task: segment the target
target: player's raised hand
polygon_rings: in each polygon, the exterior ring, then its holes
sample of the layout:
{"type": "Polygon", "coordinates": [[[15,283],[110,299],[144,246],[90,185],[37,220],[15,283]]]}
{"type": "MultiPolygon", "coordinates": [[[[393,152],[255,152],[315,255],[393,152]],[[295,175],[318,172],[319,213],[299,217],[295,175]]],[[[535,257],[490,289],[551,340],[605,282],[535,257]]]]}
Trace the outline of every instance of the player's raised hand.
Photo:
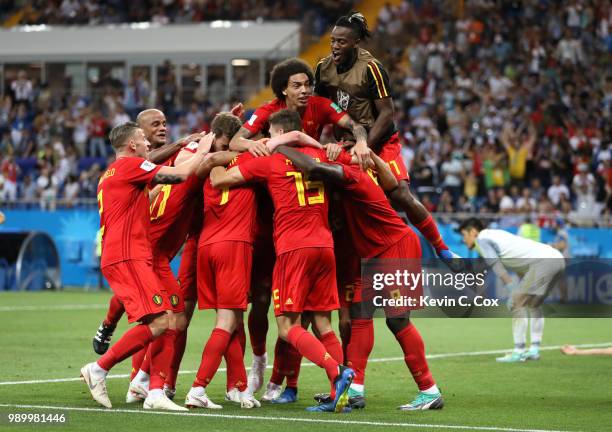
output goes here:
{"type": "Polygon", "coordinates": [[[268,141],[267,137],[262,139],[255,141],[254,140],[249,148],[249,152],[254,156],[257,157],[266,156],[270,155],[270,151],[267,146],[266,144],[268,141]]]}
{"type": "Polygon", "coordinates": [[[342,151],[342,147],[338,144],[334,143],[330,143],[326,145],[326,149],[327,157],[330,161],[335,161],[338,157],[342,151]]]}
{"type": "Polygon", "coordinates": [[[230,113],[242,119],[243,116],[245,112],[244,107],[242,103],[239,103],[233,107],[230,111],[230,113]]]}
{"type": "Polygon", "coordinates": [[[180,140],[183,146],[187,145],[191,142],[199,142],[199,140],[206,134],[203,132],[197,132],[199,133],[194,133],[182,138],[180,140]]]}
{"type": "Polygon", "coordinates": [[[368,147],[366,142],[357,142],[350,151],[351,155],[355,156],[362,170],[366,170],[371,164],[370,150],[368,147]]]}
{"type": "Polygon", "coordinates": [[[215,134],[211,132],[207,134],[202,136],[199,140],[199,142],[198,153],[202,154],[206,154],[210,152],[213,142],[214,144],[215,134]]]}

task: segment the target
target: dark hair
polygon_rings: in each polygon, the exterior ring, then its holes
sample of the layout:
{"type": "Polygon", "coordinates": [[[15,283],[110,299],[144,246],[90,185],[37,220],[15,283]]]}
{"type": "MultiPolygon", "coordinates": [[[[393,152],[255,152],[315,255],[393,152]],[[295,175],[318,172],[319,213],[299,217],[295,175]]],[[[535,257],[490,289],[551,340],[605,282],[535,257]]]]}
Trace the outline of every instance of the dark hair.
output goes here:
{"type": "Polygon", "coordinates": [[[352,29],[355,34],[357,38],[366,41],[371,35],[371,34],[368,28],[367,21],[361,13],[357,12],[352,12],[347,15],[342,16],[336,21],[335,26],[346,27],[352,29]]]}
{"type": "Polygon", "coordinates": [[[231,139],[238,131],[241,128],[242,124],[241,120],[236,116],[228,112],[219,112],[214,118],[211,124],[211,131],[218,137],[225,135],[231,139]]]}
{"type": "Polygon", "coordinates": [[[481,231],[485,229],[485,227],[483,223],[480,219],[473,217],[472,217],[463,221],[459,226],[457,230],[459,232],[473,228],[474,228],[478,231],[481,231]]]}
{"type": "Polygon", "coordinates": [[[121,149],[125,144],[128,139],[132,137],[136,130],[141,128],[135,123],[130,121],[115,127],[110,131],[109,135],[109,139],[113,148],[117,150],[121,149]]]}
{"type": "Polygon", "coordinates": [[[288,87],[289,78],[293,75],[303,73],[307,75],[312,85],[314,82],[314,75],[312,69],[307,63],[297,58],[290,58],[275,65],[271,71],[270,82],[271,87],[275,95],[279,99],[284,100],[286,96],[282,93],[288,87]]]}
{"type": "Polygon", "coordinates": [[[270,116],[269,121],[270,125],[275,125],[281,127],[285,133],[293,131],[302,131],[302,120],[298,112],[287,109],[284,109],[277,112],[270,116]]]}

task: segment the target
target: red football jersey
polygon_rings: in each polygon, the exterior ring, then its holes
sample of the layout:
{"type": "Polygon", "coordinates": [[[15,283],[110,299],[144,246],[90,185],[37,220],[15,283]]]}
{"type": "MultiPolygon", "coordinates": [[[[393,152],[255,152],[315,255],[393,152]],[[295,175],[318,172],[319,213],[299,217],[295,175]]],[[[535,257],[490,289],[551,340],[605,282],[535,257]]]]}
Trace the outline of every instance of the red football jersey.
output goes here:
{"type": "MultiPolygon", "coordinates": [[[[328,210],[329,202],[323,182],[315,181],[308,181],[303,174],[284,155],[277,153],[271,156],[255,158],[238,166],[246,181],[265,181],[274,205],[274,242],[277,255],[296,249],[312,247],[333,247],[333,242],[328,220],[328,210]]],[[[328,162],[325,151],[308,147],[299,150],[323,162],[328,162]]]]}
{"type": "MultiPolygon", "coordinates": [[[[329,124],[337,124],[346,113],[339,108],[336,104],[329,99],[318,96],[311,96],[308,101],[306,108],[302,116],[302,128],[305,133],[315,139],[319,140],[323,126],[329,124]]],[[[248,129],[251,133],[256,134],[260,132],[266,132],[269,128],[269,117],[274,113],[283,109],[287,108],[286,102],[275,99],[270,102],[260,107],[253,113],[248,121],[243,124],[244,128],[248,129]]]]}
{"type": "MultiPolygon", "coordinates": [[[[390,204],[383,190],[379,187],[375,174],[369,169],[366,173],[356,165],[343,164],[344,176],[350,181],[343,188],[347,196],[342,201],[345,212],[347,225],[355,248],[358,255],[363,258],[370,258],[378,255],[410,233],[410,229],[397,214],[390,204]]],[[[340,156],[339,161],[346,162],[346,158],[340,156]]]]}
{"type": "MultiPolygon", "coordinates": [[[[199,241],[199,246],[225,241],[240,241],[253,243],[255,237],[257,218],[257,204],[254,187],[248,185],[225,189],[219,189],[213,188],[209,177],[204,184],[204,216],[203,226],[199,241]]],[[[227,169],[237,165],[239,166],[255,157],[249,153],[242,153],[231,161],[227,169]]]]}
{"type": "Polygon", "coordinates": [[[155,198],[150,207],[150,218],[151,222],[150,239],[154,257],[166,257],[172,260],[186,239],[192,225],[194,217],[199,217],[202,213],[194,214],[201,198],[202,181],[196,175],[192,175],[185,181],[178,184],[169,184],[163,185],[161,191],[155,198]]]}
{"type": "Polygon", "coordinates": [[[151,182],[161,167],[139,157],[121,157],[111,164],[100,179],[97,191],[97,197],[100,216],[100,224],[102,231],[102,248],[101,267],[127,260],[147,260],[152,258],[149,234],[149,189],[147,185],[151,182]]]}

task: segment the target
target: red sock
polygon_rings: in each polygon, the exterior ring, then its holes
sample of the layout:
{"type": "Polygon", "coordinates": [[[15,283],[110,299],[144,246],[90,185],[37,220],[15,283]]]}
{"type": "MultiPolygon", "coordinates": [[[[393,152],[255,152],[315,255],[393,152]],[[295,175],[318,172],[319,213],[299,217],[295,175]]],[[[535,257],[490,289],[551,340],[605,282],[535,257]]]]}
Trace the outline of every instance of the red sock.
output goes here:
{"type": "Polygon", "coordinates": [[[298,380],[301,366],[302,356],[292,345],[288,344],[287,343],[288,347],[285,360],[283,362],[283,370],[285,374],[287,381],[287,387],[298,388],[298,380]]]}
{"type": "Polygon", "coordinates": [[[140,324],[130,329],[114,344],[110,348],[97,362],[100,367],[105,370],[108,371],[115,365],[145,347],[148,343],[154,339],[153,335],[148,325],[140,324]]]}
{"type": "Polygon", "coordinates": [[[299,353],[320,367],[325,369],[325,370],[331,383],[338,374],[339,370],[338,368],[339,364],[326,350],[322,343],[313,335],[297,324],[289,330],[287,337],[288,341],[296,348],[299,353]]]}
{"type": "Polygon", "coordinates": [[[247,377],[244,362],[244,352],[241,343],[241,333],[244,335],[244,330],[241,332],[237,330],[233,333],[226,350],[224,356],[227,366],[227,391],[231,390],[232,388],[236,388],[241,391],[245,390],[247,386],[247,377]]]}
{"type": "Polygon", "coordinates": [[[227,349],[231,337],[230,333],[222,329],[214,328],[204,348],[200,365],[194,382],[193,387],[206,387],[211,381],[218,369],[222,358],[227,349]]]}
{"type": "Polygon", "coordinates": [[[270,377],[270,382],[277,385],[282,385],[285,377],[285,364],[288,354],[288,352],[291,346],[289,343],[284,341],[279,337],[276,342],[274,352],[274,359],[271,378],[270,377]]]}
{"type": "Polygon", "coordinates": [[[356,375],[353,382],[356,384],[364,384],[365,376],[365,371],[367,364],[368,358],[372,350],[374,343],[374,331],[373,320],[369,319],[353,319],[351,322],[351,335],[350,342],[347,349],[347,366],[353,369],[356,375]]]}
{"type": "Polygon", "coordinates": [[[441,250],[445,250],[449,248],[444,242],[440,234],[436,224],[432,216],[430,214],[426,219],[414,225],[429,242],[433,246],[437,253],[441,250]]]}
{"type": "Polygon", "coordinates": [[[150,344],[149,344],[134,354],[132,356],[132,368],[131,372],[130,381],[135,377],[141,367],[142,364],[144,360],[150,344]]]}
{"type": "Polygon", "coordinates": [[[170,367],[168,376],[166,379],[166,384],[169,388],[174,389],[176,388],[176,383],[181,361],[183,357],[185,351],[187,336],[187,329],[181,332],[177,332],[177,335],[175,339],[174,353],[172,361],[170,367]]]}
{"type": "Polygon", "coordinates": [[[253,308],[248,316],[248,325],[249,335],[253,353],[254,355],[261,356],[266,353],[266,338],[269,326],[268,324],[267,313],[261,316],[259,315],[261,314],[253,313],[253,308]]]}
{"type": "Polygon", "coordinates": [[[326,350],[339,364],[343,364],[344,360],[342,346],[336,335],[333,330],[329,332],[322,335],[319,339],[324,346],[326,350]]]}
{"type": "Polygon", "coordinates": [[[106,318],[105,317],[104,324],[106,326],[116,326],[125,311],[123,304],[119,300],[119,298],[114,294],[109,301],[109,307],[106,318]]]}
{"type": "Polygon", "coordinates": [[[418,386],[419,390],[426,390],[436,384],[429,369],[425,355],[425,350],[423,341],[421,335],[413,324],[409,324],[408,326],[395,335],[404,353],[404,359],[414,379],[418,386]]]}
{"type": "Polygon", "coordinates": [[[238,339],[240,344],[243,355],[244,355],[246,346],[246,334],[245,329],[243,324],[239,326],[238,326],[236,330],[235,331],[237,334],[238,339]]]}
{"type": "Polygon", "coordinates": [[[148,374],[150,374],[150,370],[151,350],[151,344],[149,344],[146,348],[146,354],[143,358],[143,360],[140,366],[140,370],[147,373],[148,374]]]}
{"type": "Polygon", "coordinates": [[[151,343],[150,374],[150,381],[149,390],[162,389],[170,370],[170,366],[174,356],[174,349],[177,331],[173,329],[167,329],[161,336],[151,343]]]}

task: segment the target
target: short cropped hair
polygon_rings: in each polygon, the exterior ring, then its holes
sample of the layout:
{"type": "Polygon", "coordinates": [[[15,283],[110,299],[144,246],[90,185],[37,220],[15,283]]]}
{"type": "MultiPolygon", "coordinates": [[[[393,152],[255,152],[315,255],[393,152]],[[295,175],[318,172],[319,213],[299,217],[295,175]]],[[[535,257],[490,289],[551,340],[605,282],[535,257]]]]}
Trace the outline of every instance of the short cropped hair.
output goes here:
{"type": "Polygon", "coordinates": [[[218,137],[223,135],[227,136],[231,139],[238,131],[241,128],[242,124],[241,120],[236,116],[228,112],[219,112],[214,118],[211,124],[211,131],[218,137]]]}
{"type": "Polygon", "coordinates": [[[269,119],[269,122],[271,126],[273,125],[282,128],[285,133],[293,131],[302,131],[302,120],[299,114],[295,111],[287,109],[283,109],[271,115],[269,119]]]}
{"type": "Polygon", "coordinates": [[[314,75],[310,66],[303,61],[297,58],[290,58],[279,63],[274,66],[271,72],[270,83],[272,89],[276,97],[281,100],[285,100],[285,96],[282,92],[288,87],[289,78],[293,75],[303,73],[307,75],[312,85],[314,85],[314,75]]]}
{"type": "Polygon", "coordinates": [[[125,146],[127,140],[131,138],[134,134],[140,127],[134,122],[130,121],[115,127],[110,131],[109,135],[109,139],[113,149],[118,150],[125,146]]]}
{"type": "Polygon", "coordinates": [[[480,232],[481,231],[485,229],[485,225],[483,223],[480,219],[474,217],[470,217],[462,222],[457,230],[459,232],[473,228],[480,232]]]}

